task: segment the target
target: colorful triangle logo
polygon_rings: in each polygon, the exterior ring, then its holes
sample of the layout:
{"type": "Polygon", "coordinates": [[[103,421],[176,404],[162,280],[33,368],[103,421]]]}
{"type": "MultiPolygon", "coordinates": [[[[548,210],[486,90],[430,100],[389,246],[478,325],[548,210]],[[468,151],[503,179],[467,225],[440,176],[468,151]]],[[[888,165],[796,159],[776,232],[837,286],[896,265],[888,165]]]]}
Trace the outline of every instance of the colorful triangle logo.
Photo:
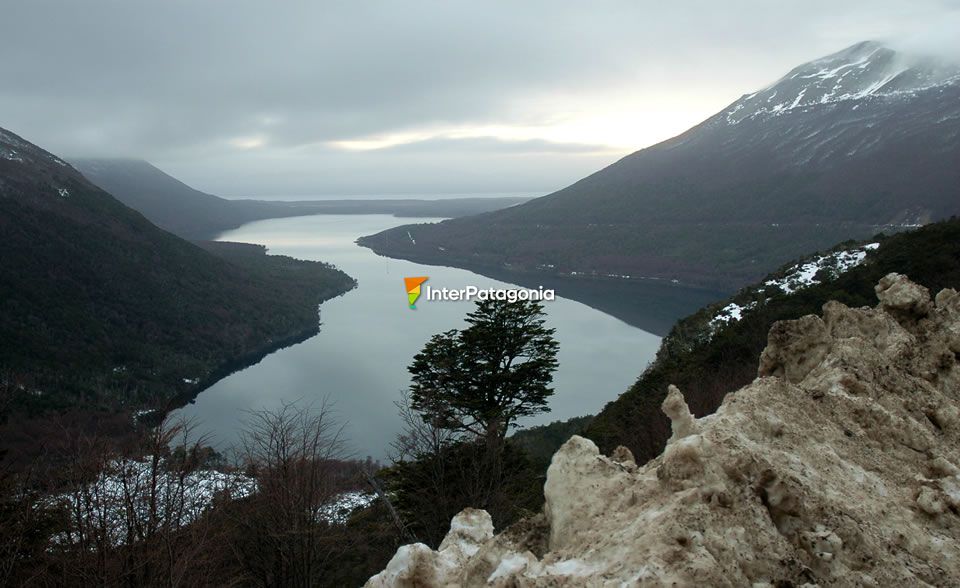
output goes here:
{"type": "Polygon", "coordinates": [[[408,303],[410,309],[416,309],[415,303],[421,294],[421,285],[430,278],[423,276],[421,277],[404,277],[405,290],[407,291],[408,303]]]}

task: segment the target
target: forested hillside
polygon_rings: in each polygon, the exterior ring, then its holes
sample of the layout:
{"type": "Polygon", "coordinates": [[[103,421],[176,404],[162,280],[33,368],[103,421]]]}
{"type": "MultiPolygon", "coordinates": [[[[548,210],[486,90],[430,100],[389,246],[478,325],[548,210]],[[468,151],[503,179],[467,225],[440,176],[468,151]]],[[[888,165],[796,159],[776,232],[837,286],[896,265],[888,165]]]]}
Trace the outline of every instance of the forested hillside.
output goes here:
{"type": "Polygon", "coordinates": [[[17,382],[15,404],[29,411],[75,406],[159,406],[182,391],[194,387],[223,366],[317,331],[317,304],[354,286],[352,278],[325,264],[265,255],[263,248],[238,253],[223,246],[206,250],[164,231],[95,186],[65,162],[9,132],[0,129],[0,239],[4,247],[0,262],[0,368],[7,379],[17,382]]]}
{"type": "MultiPolygon", "coordinates": [[[[707,307],[678,323],[663,341],[655,361],[623,395],[609,404],[586,426],[584,433],[607,452],[619,445],[630,447],[640,463],[659,454],[670,432],[669,421],[659,408],[671,383],[680,388],[695,415],[701,416],[715,411],[726,394],[747,384],[756,376],[756,367],[771,327],[776,321],[795,319],[808,314],[819,314],[824,303],[835,300],[852,307],[876,305],[875,284],[889,272],[901,273],[933,292],[946,288],[960,288],[960,219],[951,219],[909,232],[876,239],[880,246],[869,251],[863,263],[829,279],[786,293],[781,286],[784,276],[804,261],[789,264],[780,271],[743,290],[730,300],[707,307]],[[731,302],[744,309],[740,320],[716,321],[731,302]]],[[[854,242],[837,246],[839,250],[854,248],[854,242]]]]}

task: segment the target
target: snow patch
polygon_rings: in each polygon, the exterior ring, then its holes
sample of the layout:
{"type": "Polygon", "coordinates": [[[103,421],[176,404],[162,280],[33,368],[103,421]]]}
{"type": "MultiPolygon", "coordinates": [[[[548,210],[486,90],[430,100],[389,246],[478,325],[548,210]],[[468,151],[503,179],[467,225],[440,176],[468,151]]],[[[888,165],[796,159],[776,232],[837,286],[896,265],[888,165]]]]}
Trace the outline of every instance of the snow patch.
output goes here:
{"type": "MultiPolygon", "coordinates": [[[[254,494],[258,487],[256,479],[240,473],[231,473],[210,469],[199,469],[182,476],[178,472],[167,469],[165,459],[160,459],[155,464],[152,455],[137,459],[125,459],[110,461],[95,480],[70,492],[61,493],[46,500],[48,506],[64,506],[70,514],[73,526],[81,523],[85,529],[102,529],[111,544],[120,545],[138,537],[130,537],[130,529],[151,518],[152,511],[159,522],[184,526],[195,521],[210,508],[218,497],[241,498],[254,494]]],[[[337,494],[314,513],[316,520],[333,525],[344,525],[355,510],[369,506],[374,501],[375,495],[353,491],[337,494]]],[[[80,538],[74,530],[55,537],[54,541],[60,544],[76,543],[80,538]]],[[[134,413],[135,418],[153,412],[147,409],[134,413]]]]}
{"type": "MultiPolygon", "coordinates": [[[[244,497],[255,491],[256,481],[247,476],[210,470],[197,470],[181,477],[175,472],[166,470],[164,460],[159,460],[155,465],[152,455],[139,459],[115,460],[109,463],[94,481],[74,491],[55,496],[47,501],[51,505],[62,505],[68,509],[75,524],[80,520],[85,528],[101,528],[110,544],[121,545],[131,539],[130,529],[137,526],[135,521],[145,521],[154,516],[160,521],[185,525],[191,523],[212,506],[215,497],[224,493],[234,498],[244,497]]],[[[59,544],[74,543],[80,539],[74,530],[54,538],[59,544]]]]}
{"type": "Polygon", "coordinates": [[[0,146],[0,158],[10,161],[20,162],[24,161],[23,157],[13,148],[5,147],[0,146]]]}
{"type": "MultiPolygon", "coordinates": [[[[860,247],[819,256],[811,261],[796,265],[789,269],[783,278],[765,281],[764,286],[776,287],[788,294],[819,283],[818,275],[822,272],[828,273],[831,279],[861,264],[866,258],[867,252],[879,249],[880,243],[870,243],[860,247]]],[[[711,336],[725,325],[740,321],[747,312],[757,306],[757,300],[744,304],[730,302],[718,311],[708,323],[709,332],[711,336]]]]}
{"type": "Polygon", "coordinates": [[[859,248],[837,252],[817,257],[812,261],[795,266],[783,278],[765,281],[765,286],[774,286],[789,294],[821,282],[816,277],[822,270],[826,270],[835,277],[862,263],[866,258],[867,252],[878,248],[880,243],[871,243],[859,248]]]}
{"type": "Polygon", "coordinates": [[[353,491],[355,492],[348,492],[337,495],[334,499],[321,507],[317,517],[321,520],[335,525],[340,524],[346,524],[350,516],[355,510],[368,507],[374,500],[376,495],[353,491]]]}
{"type": "Polygon", "coordinates": [[[711,331],[714,331],[721,326],[730,323],[740,321],[746,311],[755,307],[757,302],[752,302],[742,306],[734,302],[731,302],[721,309],[717,314],[710,322],[711,331]]]}
{"type": "Polygon", "coordinates": [[[804,111],[810,108],[854,101],[854,110],[861,101],[874,98],[893,99],[908,99],[920,93],[960,82],[960,70],[954,65],[942,62],[934,58],[899,53],[879,44],[873,43],[854,48],[802,65],[767,88],[742,98],[724,113],[728,125],[735,125],[745,120],[766,117],[778,117],[796,110],[804,111]]]}

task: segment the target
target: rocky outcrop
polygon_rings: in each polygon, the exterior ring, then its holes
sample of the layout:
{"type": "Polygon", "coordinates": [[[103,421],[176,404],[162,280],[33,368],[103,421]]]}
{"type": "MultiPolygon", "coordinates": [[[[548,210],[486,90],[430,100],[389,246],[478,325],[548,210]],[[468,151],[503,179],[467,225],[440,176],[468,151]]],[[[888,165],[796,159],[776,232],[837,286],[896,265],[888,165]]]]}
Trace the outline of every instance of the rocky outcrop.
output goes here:
{"type": "Polygon", "coordinates": [[[439,552],[420,545],[402,547],[385,571],[371,579],[367,586],[783,586],[813,584],[824,586],[958,585],[960,576],[960,297],[955,290],[943,290],[933,302],[925,289],[894,273],[877,284],[878,307],[853,309],[832,301],[824,306],[822,317],[809,316],[773,325],[755,382],[728,396],[715,414],[695,420],[678,390],[672,387],[662,407],[673,423],[673,434],[662,455],[639,468],[624,448],[605,458],[588,438],[572,437],[553,457],[544,490],[546,501],[544,513],[493,536],[489,516],[469,508],[457,517],[439,552]]]}

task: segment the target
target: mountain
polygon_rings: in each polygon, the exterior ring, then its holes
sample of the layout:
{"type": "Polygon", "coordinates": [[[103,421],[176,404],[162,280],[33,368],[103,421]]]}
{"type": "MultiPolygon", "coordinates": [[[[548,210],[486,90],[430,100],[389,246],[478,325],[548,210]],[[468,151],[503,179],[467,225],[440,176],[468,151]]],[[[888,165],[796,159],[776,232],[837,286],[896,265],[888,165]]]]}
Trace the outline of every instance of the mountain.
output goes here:
{"type": "Polygon", "coordinates": [[[22,392],[16,401],[39,410],[75,405],[138,406],[160,406],[178,394],[201,386],[227,367],[257,358],[260,354],[318,331],[318,303],[353,288],[354,280],[326,264],[266,255],[263,247],[219,244],[204,249],[163,231],[95,185],[66,162],[6,130],[0,129],[0,297],[0,372],[22,392]]]}
{"type": "Polygon", "coordinates": [[[512,272],[632,280],[654,278],[733,291],[798,256],[849,238],[864,238],[880,231],[918,225],[960,213],[960,68],[929,57],[908,55],[876,42],[866,42],[796,68],[769,87],[745,96],[684,134],[635,153],[558,192],[509,209],[430,225],[404,226],[361,239],[361,243],[385,255],[438,264],[507,269],[512,272]]]}
{"type": "Polygon", "coordinates": [[[408,586],[848,586],[954,586],[960,583],[960,526],[954,524],[960,504],[960,480],[957,383],[960,379],[960,294],[952,288],[933,293],[896,273],[884,276],[874,287],[879,304],[854,309],[832,300],[818,314],[780,323],[772,330],[752,382],[727,396],[715,415],[695,419],[681,390],[674,387],[659,408],[670,421],[670,436],[664,451],[653,461],[638,460],[623,446],[604,456],[590,440],[574,435],[552,458],[544,486],[545,508],[495,534],[490,514],[470,507],[453,517],[449,532],[435,551],[421,542],[401,546],[385,568],[366,582],[368,588],[408,586]]]}
{"type": "Polygon", "coordinates": [[[222,232],[255,220],[319,214],[389,214],[414,217],[454,217],[476,214],[519,204],[529,199],[521,197],[474,197],[437,200],[411,199],[394,199],[295,201],[229,200],[202,192],[187,185],[145,161],[132,159],[74,159],[70,162],[92,182],[113,195],[126,205],[140,212],[156,225],[186,239],[212,239],[222,232]]]}
{"type": "Polygon", "coordinates": [[[235,227],[260,217],[253,215],[225,199],[196,190],[167,174],[145,161],[132,159],[76,159],[71,162],[90,181],[111,194],[128,206],[141,213],[159,227],[185,238],[198,239],[212,238],[217,232],[235,227]]]}

